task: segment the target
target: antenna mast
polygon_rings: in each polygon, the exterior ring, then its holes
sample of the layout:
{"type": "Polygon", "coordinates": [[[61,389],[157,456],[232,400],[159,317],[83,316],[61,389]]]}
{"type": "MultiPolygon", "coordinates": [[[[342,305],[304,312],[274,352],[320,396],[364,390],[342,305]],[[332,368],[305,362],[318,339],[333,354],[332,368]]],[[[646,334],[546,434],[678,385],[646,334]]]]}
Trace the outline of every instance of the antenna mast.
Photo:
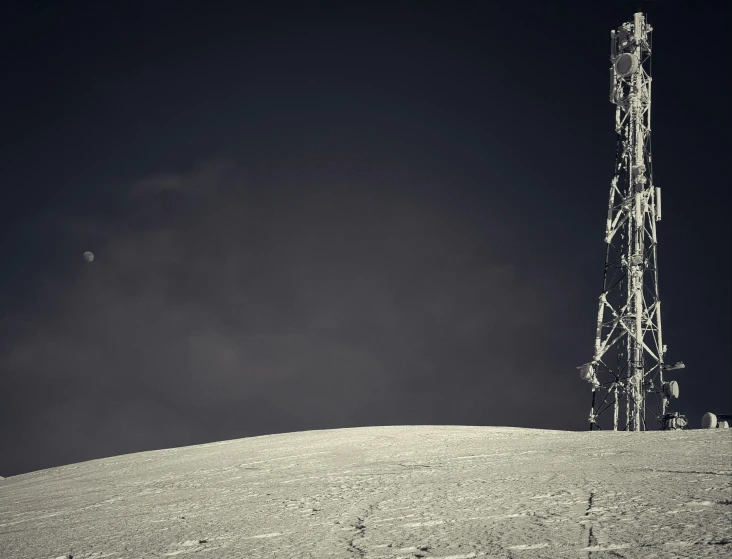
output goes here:
{"type": "Polygon", "coordinates": [[[637,12],[631,22],[625,23],[611,33],[610,101],[616,105],[615,129],[617,136],[616,164],[610,188],[605,239],[607,247],[603,291],[599,299],[594,355],[591,362],[579,367],[581,378],[592,384],[592,403],[589,417],[590,429],[602,429],[597,418],[613,407],[613,430],[618,430],[620,407],[624,408],[625,430],[634,431],[646,430],[646,393],[650,402],[655,398],[657,418],[663,429],[683,428],[687,422],[678,412],[667,413],[671,400],[678,397],[678,382],[666,382],[663,375],[668,371],[685,367],[681,362],[669,367],[665,362],[666,349],[662,337],[657,258],[657,224],[661,219],[661,190],[653,184],[650,146],[651,116],[650,35],[652,29],[641,12],[637,12]]]}

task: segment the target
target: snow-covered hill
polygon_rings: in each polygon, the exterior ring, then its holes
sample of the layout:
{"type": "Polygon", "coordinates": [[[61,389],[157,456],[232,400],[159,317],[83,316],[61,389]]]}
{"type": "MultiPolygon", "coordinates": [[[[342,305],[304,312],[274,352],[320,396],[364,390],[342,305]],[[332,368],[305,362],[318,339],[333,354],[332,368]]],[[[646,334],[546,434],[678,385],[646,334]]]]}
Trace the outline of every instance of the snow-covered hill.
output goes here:
{"type": "Polygon", "coordinates": [[[98,558],[135,559],[200,554],[201,558],[414,558],[533,557],[732,558],[732,429],[640,432],[569,432],[498,427],[440,426],[393,426],[288,433],[107,458],[7,478],[0,483],[0,556],[4,559],[98,558]]]}

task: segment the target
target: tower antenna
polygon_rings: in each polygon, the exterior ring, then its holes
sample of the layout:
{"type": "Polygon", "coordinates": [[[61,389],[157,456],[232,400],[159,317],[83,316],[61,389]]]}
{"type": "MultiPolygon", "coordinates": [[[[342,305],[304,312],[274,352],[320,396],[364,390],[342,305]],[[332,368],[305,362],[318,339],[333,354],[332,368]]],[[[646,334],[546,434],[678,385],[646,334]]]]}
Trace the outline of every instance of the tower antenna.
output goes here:
{"type": "MultiPolygon", "coordinates": [[[[599,299],[594,355],[591,362],[579,367],[581,378],[592,384],[592,403],[589,417],[590,429],[602,429],[600,419],[608,410],[613,409],[612,429],[618,431],[621,408],[624,408],[624,430],[635,431],[647,430],[646,412],[655,399],[655,418],[663,429],[678,429],[687,426],[687,418],[674,411],[669,412],[671,401],[678,397],[678,382],[664,379],[666,372],[686,367],[680,362],[670,366],[666,364],[667,345],[663,345],[657,259],[657,224],[661,219],[661,190],[653,184],[650,144],[651,122],[650,27],[641,11],[634,13],[633,21],[625,23],[611,33],[610,102],[616,105],[615,129],[617,136],[615,167],[610,189],[605,233],[606,255],[603,291],[599,299]]],[[[610,420],[603,422],[609,429],[610,420]]]]}

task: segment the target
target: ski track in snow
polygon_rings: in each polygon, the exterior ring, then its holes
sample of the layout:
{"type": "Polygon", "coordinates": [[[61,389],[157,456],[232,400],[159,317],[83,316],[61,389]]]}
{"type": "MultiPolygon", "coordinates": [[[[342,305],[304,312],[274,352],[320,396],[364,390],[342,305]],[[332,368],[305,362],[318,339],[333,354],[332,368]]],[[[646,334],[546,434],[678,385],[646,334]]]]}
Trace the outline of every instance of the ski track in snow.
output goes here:
{"type": "Polygon", "coordinates": [[[660,432],[566,432],[531,429],[447,426],[395,426],[315,431],[274,435],[113,457],[0,479],[0,556],[4,559],[108,558],[127,559],[176,557],[357,559],[588,558],[732,558],[732,430],[699,430],[660,432]]]}

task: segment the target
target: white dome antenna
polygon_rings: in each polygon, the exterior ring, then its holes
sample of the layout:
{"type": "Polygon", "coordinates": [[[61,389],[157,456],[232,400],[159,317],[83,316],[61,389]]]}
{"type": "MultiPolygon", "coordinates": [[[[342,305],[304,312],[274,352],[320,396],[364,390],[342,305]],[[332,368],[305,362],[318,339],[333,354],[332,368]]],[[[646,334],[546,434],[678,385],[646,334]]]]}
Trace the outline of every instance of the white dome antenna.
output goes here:
{"type": "Polygon", "coordinates": [[[707,412],[702,418],[702,428],[706,429],[723,428],[729,428],[729,422],[732,421],[732,415],[726,414],[715,414],[711,412],[707,412]]]}

